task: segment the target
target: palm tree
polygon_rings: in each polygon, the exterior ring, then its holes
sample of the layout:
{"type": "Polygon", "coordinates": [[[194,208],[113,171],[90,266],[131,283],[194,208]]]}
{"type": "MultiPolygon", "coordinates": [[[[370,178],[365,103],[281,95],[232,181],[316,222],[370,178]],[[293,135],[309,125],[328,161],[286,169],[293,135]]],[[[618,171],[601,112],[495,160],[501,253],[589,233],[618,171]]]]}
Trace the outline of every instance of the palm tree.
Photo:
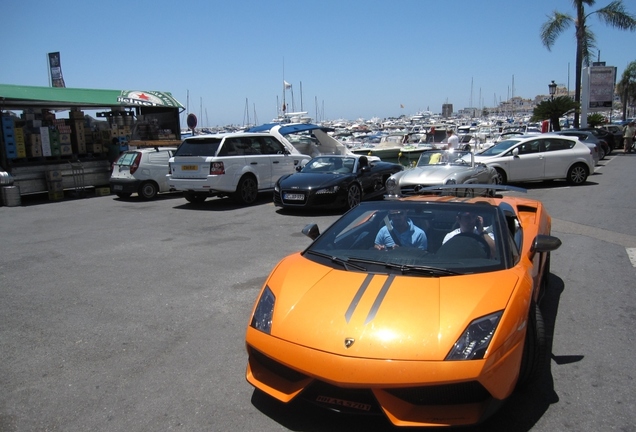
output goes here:
{"type": "MultiPolygon", "coordinates": [[[[587,20],[591,15],[596,14],[602,22],[615,28],[632,31],[636,30],[636,17],[627,12],[621,0],[613,1],[603,8],[586,14],[584,6],[594,6],[596,0],[571,0],[576,12],[576,17],[555,11],[541,27],[541,41],[548,50],[552,48],[558,36],[572,24],[575,26],[576,46],[575,101],[580,103],[581,95],[581,78],[583,65],[587,66],[595,48],[595,34],[587,27],[587,20]]],[[[580,110],[576,109],[574,119],[574,126],[579,127],[580,110]]]]}
{"type": "Polygon", "coordinates": [[[549,119],[553,130],[557,131],[561,130],[559,119],[566,114],[579,109],[579,104],[567,96],[560,96],[549,100],[543,101],[536,106],[533,111],[533,114],[530,121],[535,122],[549,119]]]}
{"type": "Polygon", "coordinates": [[[621,79],[616,87],[616,92],[620,95],[622,106],[622,120],[625,121],[627,117],[627,109],[628,105],[636,105],[636,61],[632,61],[623,72],[621,79]]]}

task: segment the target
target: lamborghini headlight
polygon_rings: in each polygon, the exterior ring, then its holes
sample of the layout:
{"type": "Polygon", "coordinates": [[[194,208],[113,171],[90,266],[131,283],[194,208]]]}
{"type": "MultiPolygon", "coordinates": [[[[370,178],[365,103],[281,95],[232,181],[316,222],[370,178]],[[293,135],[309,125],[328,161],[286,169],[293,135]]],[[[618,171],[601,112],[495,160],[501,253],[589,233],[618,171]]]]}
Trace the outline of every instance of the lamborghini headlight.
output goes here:
{"type": "Polygon", "coordinates": [[[316,190],[316,194],[331,194],[335,193],[339,190],[339,186],[333,186],[327,188],[321,189],[317,191],[316,190]]]}
{"type": "Polygon", "coordinates": [[[270,335],[275,301],[275,297],[271,290],[266,286],[259,300],[250,325],[254,328],[270,335]]]}
{"type": "Polygon", "coordinates": [[[446,360],[475,360],[483,358],[495,332],[502,315],[504,311],[500,311],[474,320],[456,342],[454,346],[446,358],[446,360]]]}

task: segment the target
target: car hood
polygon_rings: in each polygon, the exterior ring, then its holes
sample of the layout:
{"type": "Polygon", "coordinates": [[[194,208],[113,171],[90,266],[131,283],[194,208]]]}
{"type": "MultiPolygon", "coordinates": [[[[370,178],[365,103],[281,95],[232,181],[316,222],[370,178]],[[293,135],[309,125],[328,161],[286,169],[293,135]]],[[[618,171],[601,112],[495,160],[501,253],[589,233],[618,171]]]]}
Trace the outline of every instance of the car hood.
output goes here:
{"type": "Polygon", "coordinates": [[[317,188],[324,187],[329,185],[336,184],[343,180],[346,176],[346,174],[327,173],[297,173],[281,179],[279,183],[281,188],[290,189],[317,188]]]}
{"type": "Polygon", "coordinates": [[[492,272],[483,274],[445,277],[421,277],[374,274],[336,269],[316,263],[296,254],[282,261],[267,282],[276,298],[271,335],[290,342],[318,350],[351,357],[402,360],[443,360],[459,337],[473,319],[505,308],[518,281],[518,277],[509,271],[492,272]],[[354,341],[347,349],[344,340],[354,341]]]}
{"type": "Polygon", "coordinates": [[[428,183],[436,181],[441,181],[463,169],[462,167],[447,165],[442,165],[440,166],[433,166],[418,168],[414,168],[403,172],[400,177],[400,184],[407,184],[428,183]]]}

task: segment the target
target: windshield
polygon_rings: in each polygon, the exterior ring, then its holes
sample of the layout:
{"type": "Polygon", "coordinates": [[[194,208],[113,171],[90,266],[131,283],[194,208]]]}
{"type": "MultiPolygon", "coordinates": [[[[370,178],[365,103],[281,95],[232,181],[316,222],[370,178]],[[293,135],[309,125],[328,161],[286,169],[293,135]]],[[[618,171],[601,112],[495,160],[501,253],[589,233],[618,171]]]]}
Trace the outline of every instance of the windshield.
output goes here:
{"type": "Polygon", "coordinates": [[[189,138],[183,141],[174,154],[175,157],[180,156],[215,156],[221,142],[222,138],[214,137],[216,138],[208,137],[202,138],[189,138]]]}
{"type": "Polygon", "coordinates": [[[324,232],[304,253],[305,257],[323,264],[352,271],[408,274],[418,276],[446,276],[456,274],[479,273],[502,269],[505,263],[502,239],[506,232],[501,232],[497,208],[487,203],[482,204],[394,201],[375,201],[362,203],[347,213],[324,232]]]}
{"type": "Polygon", "coordinates": [[[418,160],[417,167],[436,165],[470,165],[472,156],[471,151],[451,151],[442,150],[438,151],[427,151],[423,153],[418,160]]]}
{"type": "Polygon", "coordinates": [[[494,156],[499,155],[505,152],[515,145],[521,141],[514,139],[510,139],[508,140],[502,141],[478,154],[481,156],[494,156]]]}
{"type": "Polygon", "coordinates": [[[301,171],[303,173],[352,173],[355,165],[355,157],[340,157],[328,156],[326,157],[317,157],[308,162],[301,171]]]}

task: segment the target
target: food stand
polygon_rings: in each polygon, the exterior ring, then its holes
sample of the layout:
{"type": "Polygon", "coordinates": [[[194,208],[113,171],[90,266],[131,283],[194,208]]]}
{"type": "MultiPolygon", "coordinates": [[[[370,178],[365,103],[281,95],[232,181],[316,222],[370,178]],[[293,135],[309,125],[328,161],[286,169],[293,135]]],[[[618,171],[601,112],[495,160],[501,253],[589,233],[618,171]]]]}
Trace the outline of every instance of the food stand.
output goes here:
{"type": "Polygon", "coordinates": [[[11,178],[20,195],[49,192],[49,199],[61,199],[65,190],[83,191],[89,188],[100,188],[109,184],[111,164],[121,152],[133,147],[175,146],[181,143],[180,113],[185,109],[170,93],[154,91],[138,91],[22,86],[0,84],[0,170],[3,174],[2,179],[11,178]]]}

